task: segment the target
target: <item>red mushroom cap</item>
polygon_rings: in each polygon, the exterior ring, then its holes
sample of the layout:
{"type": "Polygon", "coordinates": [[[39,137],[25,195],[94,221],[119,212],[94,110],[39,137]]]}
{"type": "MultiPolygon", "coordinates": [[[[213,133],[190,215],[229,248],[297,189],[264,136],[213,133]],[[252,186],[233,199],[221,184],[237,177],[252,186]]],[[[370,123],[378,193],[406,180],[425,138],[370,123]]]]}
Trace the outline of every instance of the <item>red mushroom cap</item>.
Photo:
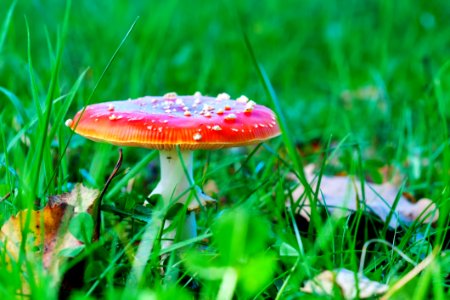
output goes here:
{"type": "Polygon", "coordinates": [[[274,114],[269,108],[256,104],[243,95],[236,100],[230,100],[228,94],[220,94],[216,97],[203,96],[198,93],[192,96],[179,96],[174,93],[169,93],[162,97],[147,96],[133,100],[107,102],[90,105],[76,114],[73,121],[69,120],[66,124],[77,133],[91,140],[111,143],[117,145],[142,147],[163,150],[174,149],[178,144],[181,149],[191,150],[200,149],[215,149],[253,144],[262,142],[280,134],[280,130],[274,114]]]}

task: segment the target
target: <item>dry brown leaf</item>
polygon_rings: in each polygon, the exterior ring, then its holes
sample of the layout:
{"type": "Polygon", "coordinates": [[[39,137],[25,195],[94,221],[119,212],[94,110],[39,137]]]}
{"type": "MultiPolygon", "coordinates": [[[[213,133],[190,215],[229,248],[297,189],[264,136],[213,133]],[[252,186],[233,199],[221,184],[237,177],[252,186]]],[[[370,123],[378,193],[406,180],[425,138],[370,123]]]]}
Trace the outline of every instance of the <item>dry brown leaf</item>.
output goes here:
{"type": "Polygon", "coordinates": [[[342,268],[331,271],[328,270],[321,273],[312,279],[307,281],[304,286],[300,290],[307,293],[313,293],[323,295],[328,295],[333,296],[337,289],[345,299],[353,299],[357,297],[357,291],[359,291],[359,299],[369,298],[382,295],[388,290],[388,286],[385,284],[370,280],[366,277],[362,275],[358,275],[347,269],[342,268]],[[358,290],[356,287],[356,277],[358,280],[358,290]]]}
{"type": "MultiPolygon", "coordinates": [[[[401,224],[409,225],[416,221],[427,223],[431,223],[437,221],[439,214],[437,206],[429,199],[420,199],[417,203],[413,203],[406,197],[402,194],[399,195],[400,191],[399,187],[391,183],[376,184],[365,182],[363,189],[361,181],[350,176],[322,176],[318,198],[322,205],[326,206],[329,211],[337,215],[346,215],[351,211],[355,211],[360,207],[372,212],[378,216],[385,222],[395,201],[399,197],[398,202],[393,215],[389,222],[389,227],[396,228],[401,224]],[[360,199],[365,199],[364,204],[360,199]]],[[[300,185],[291,193],[294,200],[302,198],[300,205],[301,209],[298,213],[308,220],[311,213],[310,209],[309,200],[303,196],[304,192],[304,187],[300,185]]],[[[313,172],[314,167],[310,165],[305,168],[306,179],[310,184],[312,189],[315,191],[317,186],[317,179],[313,172]]]]}
{"type": "Polygon", "coordinates": [[[60,250],[78,247],[83,244],[68,231],[69,221],[78,214],[84,212],[90,213],[94,218],[95,224],[95,200],[98,199],[99,191],[87,188],[78,183],[73,190],[69,193],[50,197],[48,203],[43,209],[35,211],[25,210],[21,211],[16,215],[11,217],[0,229],[0,244],[6,247],[10,260],[16,261],[19,256],[21,244],[25,242],[25,248],[27,255],[35,255],[35,258],[42,258],[43,265],[57,283],[61,278],[61,264],[66,258],[60,255],[60,250]],[[27,240],[24,241],[25,236],[27,240]]]}

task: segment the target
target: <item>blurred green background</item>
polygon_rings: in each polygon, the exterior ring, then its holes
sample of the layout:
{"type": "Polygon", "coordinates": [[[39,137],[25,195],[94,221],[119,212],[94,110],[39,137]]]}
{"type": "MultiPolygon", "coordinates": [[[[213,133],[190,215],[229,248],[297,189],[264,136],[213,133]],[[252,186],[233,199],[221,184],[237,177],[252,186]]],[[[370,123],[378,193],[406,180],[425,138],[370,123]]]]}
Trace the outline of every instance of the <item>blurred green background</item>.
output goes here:
{"type": "MultiPolygon", "coordinates": [[[[289,122],[291,133],[296,141],[306,142],[312,139],[328,138],[331,133],[338,139],[350,133],[367,140],[372,140],[375,134],[386,140],[398,138],[388,133],[405,127],[403,114],[409,112],[412,124],[426,113],[435,111],[436,106],[423,99],[433,77],[449,56],[450,30],[447,25],[450,14],[450,3],[446,1],[294,1],[92,1],[80,0],[73,3],[64,51],[59,85],[61,93],[65,93],[84,69],[90,68],[71,111],[80,108],[91,91],[108,61],[131,25],[137,19],[137,23],[94,95],[93,102],[138,97],[144,95],[160,95],[172,90],[180,94],[191,94],[198,90],[211,95],[226,91],[234,97],[245,94],[260,103],[270,106],[243,39],[243,31],[247,34],[259,63],[264,67],[278,95],[289,122]],[[375,98],[370,101],[356,101],[352,111],[343,102],[342,93],[366,87],[374,88],[361,98],[375,98]]],[[[30,25],[31,51],[37,82],[42,95],[47,89],[58,29],[61,30],[65,6],[63,1],[31,1],[18,1],[0,51],[0,85],[17,95],[26,109],[31,109],[31,93],[28,73],[26,20],[30,25]]],[[[0,2],[0,20],[4,20],[12,1],[4,0],[0,2]]],[[[13,109],[12,105],[0,94],[2,108],[13,109]]]]}
{"type": "MultiPolygon", "coordinates": [[[[302,165],[296,165],[290,141],[296,146],[305,162],[322,163],[331,145],[333,174],[341,171],[375,180],[381,166],[397,166],[407,180],[407,190],[417,197],[426,196],[436,201],[444,218],[448,213],[448,189],[450,162],[448,135],[450,72],[450,1],[369,0],[365,1],[268,0],[264,1],[172,1],[154,1],[80,0],[72,2],[66,28],[64,24],[66,2],[54,0],[0,0],[0,199],[0,224],[21,205],[32,205],[38,199],[68,191],[76,181],[101,190],[117,159],[117,147],[92,142],[71,133],[63,122],[89,103],[165,94],[174,91],[180,94],[192,94],[196,91],[213,96],[225,91],[235,98],[243,94],[259,103],[274,108],[276,104],[266,91],[253,60],[266,72],[280,103],[280,117],[286,119],[287,127],[283,137],[271,141],[255,150],[223,150],[196,153],[196,180],[206,188],[209,179],[210,191],[224,207],[243,206],[244,210],[235,215],[209,210],[198,217],[200,233],[229,232],[241,215],[242,224],[250,224],[245,234],[254,237],[246,247],[236,250],[237,257],[250,257],[284,241],[296,246],[302,241],[293,231],[296,226],[286,213],[287,174],[293,171],[301,174],[302,165]]],[[[123,168],[105,198],[105,203],[132,214],[156,183],[158,176],[156,157],[147,150],[125,148],[123,168]]],[[[349,242],[359,225],[353,227],[325,218],[333,227],[314,228],[322,243],[315,244],[315,235],[307,235],[306,251],[310,250],[312,271],[348,264],[357,269],[356,246],[349,242]]],[[[289,262],[273,281],[271,296],[283,290],[280,285],[291,273],[295,278],[292,289],[296,290],[308,276],[303,267],[289,262]]],[[[123,284],[130,262],[123,257],[125,267],[108,276],[108,283],[123,284]]],[[[271,249],[260,260],[266,267],[267,279],[277,272],[272,259],[275,254],[271,249]]],[[[108,212],[104,227],[127,226],[129,220],[108,212]]],[[[216,238],[214,246],[228,256],[227,238],[216,238]]],[[[396,275],[399,270],[387,247],[382,253],[396,275]]],[[[233,265],[252,275],[259,272],[256,262],[249,270],[233,261],[233,265]]],[[[449,228],[442,217],[438,237],[444,236],[449,228]]],[[[92,267],[91,283],[96,280],[101,268],[92,267]]],[[[205,268],[202,264],[191,263],[192,270],[205,268]]],[[[116,261],[110,260],[105,265],[115,267],[116,261]]],[[[224,264],[219,258],[214,262],[218,267],[224,264]]],[[[153,271],[160,267],[156,258],[153,271]]]]}

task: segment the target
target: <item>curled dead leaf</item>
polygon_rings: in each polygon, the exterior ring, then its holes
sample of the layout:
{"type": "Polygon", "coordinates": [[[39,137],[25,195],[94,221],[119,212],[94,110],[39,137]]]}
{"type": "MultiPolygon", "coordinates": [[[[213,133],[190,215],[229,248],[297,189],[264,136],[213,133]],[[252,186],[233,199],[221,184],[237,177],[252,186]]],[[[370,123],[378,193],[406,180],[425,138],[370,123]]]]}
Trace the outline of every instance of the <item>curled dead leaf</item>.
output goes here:
{"type": "MultiPolygon", "coordinates": [[[[389,221],[390,228],[397,228],[400,224],[409,225],[416,221],[423,223],[431,223],[436,221],[439,216],[439,211],[436,205],[429,199],[422,199],[415,203],[410,202],[409,197],[401,193],[401,189],[397,186],[391,183],[375,184],[367,182],[362,183],[359,179],[349,176],[322,176],[321,179],[318,199],[321,205],[326,206],[329,211],[336,215],[347,215],[351,211],[355,211],[360,208],[363,208],[374,213],[386,222],[394,205],[395,207],[394,213],[389,221]]],[[[311,212],[309,199],[304,195],[305,189],[300,183],[291,193],[292,199],[295,201],[300,200],[297,206],[297,213],[309,221],[311,212]]],[[[317,177],[314,173],[314,167],[311,165],[305,167],[305,175],[313,191],[316,191],[318,181],[317,177]]],[[[292,174],[288,178],[298,181],[292,174]]],[[[285,205],[291,206],[290,198],[285,205]]]]}
{"type": "Polygon", "coordinates": [[[419,220],[424,223],[433,223],[437,221],[439,217],[438,209],[435,203],[431,199],[423,198],[414,203],[409,203],[408,205],[404,205],[398,208],[399,214],[404,221],[409,224],[413,223],[415,220],[419,220]]]}

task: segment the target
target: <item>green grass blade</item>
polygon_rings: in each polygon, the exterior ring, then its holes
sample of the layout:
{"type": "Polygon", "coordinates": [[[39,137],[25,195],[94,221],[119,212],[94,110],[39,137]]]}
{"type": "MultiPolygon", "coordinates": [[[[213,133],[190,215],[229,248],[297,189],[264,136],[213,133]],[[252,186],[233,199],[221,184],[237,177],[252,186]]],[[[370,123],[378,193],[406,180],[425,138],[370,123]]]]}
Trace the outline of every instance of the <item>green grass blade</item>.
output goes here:
{"type": "Polygon", "coordinates": [[[57,131],[61,129],[61,128],[64,124],[64,118],[65,118],[70,107],[75,97],[88,70],[84,70],[81,74],[77,79],[71,89],[67,95],[66,99],[63,104],[58,111],[54,121],[54,125],[53,125],[49,134],[49,138],[55,136],[57,131]]]}
{"type": "Polygon", "coordinates": [[[2,28],[0,34],[0,53],[2,53],[3,48],[6,38],[8,30],[10,26],[11,21],[13,14],[17,1],[17,0],[11,4],[11,5],[4,20],[2,28]]]}
{"type": "Polygon", "coordinates": [[[125,43],[129,36],[133,30],[139,18],[140,17],[136,17],[136,18],[128,30],[111,57],[106,66],[102,72],[87,100],[87,105],[91,103],[93,96],[102,80],[116,58],[120,50],[125,43]]]}
{"type": "MultiPolygon", "coordinates": [[[[68,110],[74,99],[76,94],[77,93],[86,74],[87,70],[85,70],[78,78],[72,87],[67,96],[65,101],[59,110],[52,126],[50,132],[48,136],[51,138],[55,136],[57,131],[61,130],[62,126],[65,125],[63,121],[66,115],[68,110]]],[[[45,192],[48,192],[51,184],[53,180],[58,173],[59,168],[65,155],[67,148],[68,144],[63,147],[63,152],[59,155],[57,164],[53,169],[52,173],[49,178],[50,178],[47,187],[45,188],[45,192]]],[[[62,143],[61,138],[59,143],[62,143]]],[[[61,185],[61,181],[57,181],[60,183],[61,185]]]]}
{"type": "Polygon", "coordinates": [[[38,187],[40,179],[41,168],[44,158],[44,150],[49,149],[47,134],[47,128],[49,127],[53,104],[53,100],[55,96],[59,73],[60,72],[63,49],[68,30],[68,25],[71,6],[71,0],[66,3],[66,8],[63,25],[62,34],[59,36],[57,44],[56,59],[52,71],[50,82],[46,99],[46,111],[43,116],[44,120],[40,138],[38,140],[40,141],[36,157],[37,161],[35,161],[31,174],[31,181],[30,179],[32,189],[29,191],[31,195],[39,195],[41,191],[38,187]]]}
{"type": "Polygon", "coordinates": [[[19,114],[18,117],[20,123],[23,124],[28,122],[28,116],[22,103],[18,97],[12,92],[3,87],[0,86],[0,92],[2,92],[10,101],[19,114]]]}
{"type": "Polygon", "coordinates": [[[243,37],[254,66],[256,70],[267,95],[272,102],[274,106],[281,132],[283,141],[289,156],[293,163],[293,169],[301,184],[305,187],[306,197],[310,200],[311,210],[311,222],[320,228],[320,225],[316,224],[317,208],[316,202],[313,198],[314,193],[306,178],[303,167],[303,162],[296,149],[289,129],[281,106],[275,91],[262,65],[258,61],[246,32],[242,30],[243,37]]]}
{"type": "Polygon", "coordinates": [[[41,120],[42,116],[42,108],[39,99],[39,92],[38,87],[34,74],[33,64],[33,60],[31,52],[31,41],[30,30],[28,22],[26,18],[25,17],[25,21],[27,32],[27,50],[28,68],[30,84],[32,95],[33,100],[38,120],[41,120]]]}

